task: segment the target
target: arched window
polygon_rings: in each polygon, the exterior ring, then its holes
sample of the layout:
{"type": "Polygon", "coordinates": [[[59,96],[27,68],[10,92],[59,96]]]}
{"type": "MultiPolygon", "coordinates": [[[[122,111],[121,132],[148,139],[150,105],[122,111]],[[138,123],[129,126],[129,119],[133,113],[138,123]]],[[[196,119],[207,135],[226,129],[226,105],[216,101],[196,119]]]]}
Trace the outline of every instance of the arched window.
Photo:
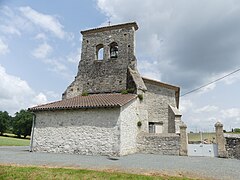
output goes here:
{"type": "Polygon", "coordinates": [[[104,55],[103,48],[103,44],[100,44],[96,46],[96,59],[99,60],[103,60],[103,53],[104,55]]]}
{"type": "Polygon", "coordinates": [[[118,44],[116,42],[112,42],[110,45],[110,58],[117,58],[118,56],[118,44]]]}

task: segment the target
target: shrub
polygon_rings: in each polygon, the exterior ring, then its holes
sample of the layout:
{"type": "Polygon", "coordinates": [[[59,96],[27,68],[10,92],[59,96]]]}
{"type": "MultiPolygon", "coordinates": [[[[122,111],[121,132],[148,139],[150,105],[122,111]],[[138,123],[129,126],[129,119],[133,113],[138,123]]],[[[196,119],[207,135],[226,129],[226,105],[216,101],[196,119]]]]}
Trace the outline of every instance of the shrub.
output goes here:
{"type": "Polygon", "coordinates": [[[134,93],[135,89],[133,88],[129,88],[131,89],[122,90],[121,93],[122,94],[134,93]]]}
{"type": "Polygon", "coordinates": [[[239,133],[240,133],[240,128],[236,128],[235,127],[234,132],[239,133]]]}
{"type": "Polygon", "coordinates": [[[128,91],[127,90],[123,90],[122,89],[121,94],[128,94],[128,91]]]}
{"type": "Polygon", "coordinates": [[[133,88],[129,88],[131,89],[127,89],[128,93],[134,93],[135,89],[133,88]]]}
{"type": "Polygon", "coordinates": [[[82,92],[82,96],[88,96],[88,92],[82,92]]]}
{"type": "Polygon", "coordinates": [[[143,99],[143,95],[142,94],[138,94],[138,97],[141,102],[143,99]]]}
{"type": "Polygon", "coordinates": [[[138,121],[137,124],[138,127],[141,127],[142,126],[142,122],[140,121],[138,121]]]}

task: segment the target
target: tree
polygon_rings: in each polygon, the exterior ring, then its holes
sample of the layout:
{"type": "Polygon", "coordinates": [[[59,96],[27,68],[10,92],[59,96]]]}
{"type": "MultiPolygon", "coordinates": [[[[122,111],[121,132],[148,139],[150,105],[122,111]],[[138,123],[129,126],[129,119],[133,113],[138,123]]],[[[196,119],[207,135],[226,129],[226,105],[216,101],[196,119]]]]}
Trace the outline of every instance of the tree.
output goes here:
{"type": "Polygon", "coordinates": [[[2,112],[1,110],[0,112],[0,135],[3,135],[4,131],[5,133],[6,131],[9,127],[11,117],[9,115],[7,111],[2,112]]]}
{"type": "Polygon", "coordinates": [[[235,127],[234,132],[239,133],[240,133],[240,128],[236,128],[235,127]]]}
{"type": "Polygon", "coordinates": [[[26,136],[31,134],[32,121],[33,115],[29,112],[25,110],[20,110],[20,112],[15,113],[15,117],[12,119],[14,120],[13,123],[13,133],[17,135],[18,137],[22,137],[20,136],[23,135],[25,139],[26,137],[26,136]]]}

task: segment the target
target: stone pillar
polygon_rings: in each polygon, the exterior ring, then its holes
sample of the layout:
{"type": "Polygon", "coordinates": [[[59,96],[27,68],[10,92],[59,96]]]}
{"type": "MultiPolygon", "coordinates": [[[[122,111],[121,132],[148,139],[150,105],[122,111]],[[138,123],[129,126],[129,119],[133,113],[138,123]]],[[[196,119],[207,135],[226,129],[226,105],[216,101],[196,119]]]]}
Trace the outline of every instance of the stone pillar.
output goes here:
{"type": "Polygon", "coordinates": [[[182,156],[187,156],[188,154],[188,139],[186,130],[187,128],[186,124],[183,123],[179,126],[180,130],[180,150],[179,155],[182,156]]]}
{"type": "Polygon", "coordinates": [[[218,121],[215,125],[216,137],[216,142],[218,146],[218,156],[222,158],[227,158],[228,156],[225,146],[226,142],[223,131],[223,124],[222,124],[219,122],[218,121]]]}

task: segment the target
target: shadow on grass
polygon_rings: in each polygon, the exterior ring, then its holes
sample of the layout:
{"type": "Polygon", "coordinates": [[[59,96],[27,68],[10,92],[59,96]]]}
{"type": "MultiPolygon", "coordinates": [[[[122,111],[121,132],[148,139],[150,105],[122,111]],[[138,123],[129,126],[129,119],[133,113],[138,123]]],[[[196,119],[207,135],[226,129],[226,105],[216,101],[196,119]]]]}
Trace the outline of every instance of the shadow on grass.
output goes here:
{"type": "Polygon", "coordinates": [[[23,139],[30,140],[30,137],[27,137],[25,138],[21,136],[20,138],[19,136],[12,134],[7,134],[3,133],[5,134],[1,135],[0,136],[5,137],[7,137],[19,139],[23,139]]]}

